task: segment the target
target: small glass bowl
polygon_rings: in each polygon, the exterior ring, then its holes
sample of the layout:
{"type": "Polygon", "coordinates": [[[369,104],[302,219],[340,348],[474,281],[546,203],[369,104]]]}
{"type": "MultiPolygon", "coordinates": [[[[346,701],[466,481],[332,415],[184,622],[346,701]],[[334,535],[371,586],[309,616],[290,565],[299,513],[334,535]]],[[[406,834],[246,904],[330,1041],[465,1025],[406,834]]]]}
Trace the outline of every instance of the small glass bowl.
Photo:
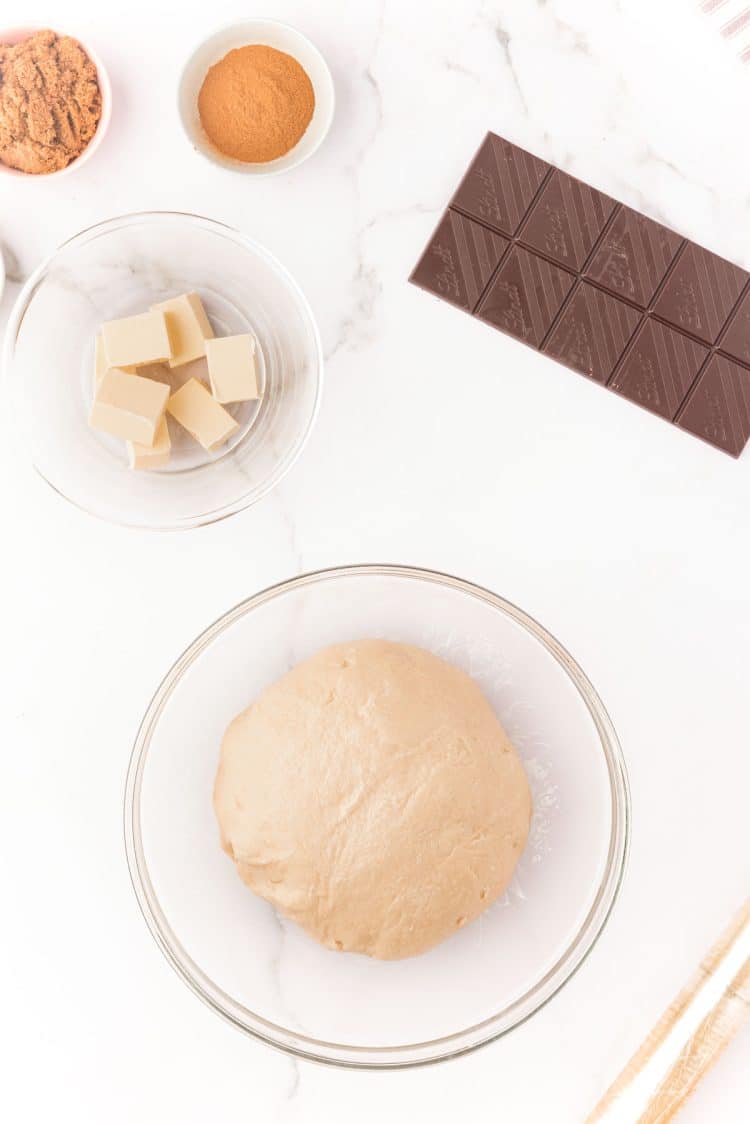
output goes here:
{"type": "MultiPolygon", "coordinates": [[[[264,248],[230,227],[200,216],[169,212],[148,212],[117,217],[86,229],[59,247],[33,274],[18,297],[6,332],[3,365],[9,381],[22,447],[44,479],[71,503],[116,524],[165,530],[195,527],[224,518],[253,504],[278,483],[301,453],[317,414],[322,386],[323,360],[318,332],[308,303],[292,277],[264,248]],[[91,429],[87,422],[93,396],[94,338],[103,321],[147,311],[151,304],[188,291],[198,291],[217,335],[250,332],[256,337],[262,399],[227,407],[241,426],[233,438],[213,454],[206,453],[170,419],[173,453],[169,465],[153,471],[130,471],[124,443],[91,429]]],[[[156,377],[167,377],[174,387],[192,375],[205,378],[205,359],[156,377]]]]}
{"type": "Polygon", "coordinates": [[[621,885],[629,838],[629,793],[625,767],[614,729],[591,683],[565,649],[535,621],[501,597],[458,578],[407,566],[347,566],[304,575],[259,593],[228,612],[194,641],[167,674],[146,712],[133,749],[125,795],[126,852],[133,885],[147,924],[164,954],[190,988],[216,1012],[247,1033],[289,1053],[326,1063],[359,1068],[393,1068],[425,1064],[462,1054],[502,1036],[538,1011],[576,971],[601,933],[621,885]],[[529,841],[508,891],[477,920],[428,953],[407,960],[383,962],[323,948],[245,887],[221,848],[212,806],[212,790],[221,739],[227,725],[267,684],[324,645],[374,635],[421,645],[459,666],[476,678],[520,752],[532,787],[534,810],[529,841]]]}

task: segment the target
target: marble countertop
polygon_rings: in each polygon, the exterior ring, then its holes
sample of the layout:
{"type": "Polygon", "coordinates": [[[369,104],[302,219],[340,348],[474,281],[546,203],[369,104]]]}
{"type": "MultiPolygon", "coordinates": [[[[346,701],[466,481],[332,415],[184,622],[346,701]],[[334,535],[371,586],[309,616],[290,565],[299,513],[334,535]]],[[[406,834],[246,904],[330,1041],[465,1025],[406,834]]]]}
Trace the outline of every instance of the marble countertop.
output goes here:
{"type": "MultiPolygon", "coordinates": [[[[152,535],[108,527],[74,510],[37,479],[6,436],[0,446],[6,534],[2,556],[3,681],[0,847],[6,917],[0,933],[6,980],[0,1041],[6,1064],[0,1097],[7,1119],[198,1124],[235,1119],[335,1124],[417,1120],[579,1124],[748,893],[747,795],[750,779],[747,649],[750,630],[750,454],[735,462],[410,286],[405,281],[480,137],[490,128],[750,268],[750,148],[744,135],[750,76],[691,0],[452,0],[279,1],[264,8],[311,35],[333,67],[339,106],[330,137],[315,158],[285,177],[249,183],[198,158],[179,132],[175,99],[177,74],[190,48],[217,24],[249,14],[236,0],[192,8],[174,0],[112,0],[94,15],[85,0],[30,4],[5,0],[3,23],[49,22],[90,39],[110,68],[114,97],[113,123],[101,149],[82,171],[55,181],[0,178],[0,235],[9,273],[0,311],[3,325],[23,279],[57,243],[89,224],[126,211],[162,208],[197,212],[231,223],[265,244],[294,273],[313,304],[325,347],[327,384],[319,422],[303,457],[278,490],[249,513],[186,535],[152,535]],[[551,1004],[508,1038],[465,1059],[420,1071],[366,1075],[299,1064],[243,1037],[205,1009],[166,966],[138,913],[125,866],[121,820],[124,778],[133,736],[157,682],[183,648],[228,606],[271,583],[305,570],[352,561],[404,562],[446,570],[493,588],[541,620],[580,660],[612,714],[629,764],[634,804],[633,847],[625,886],[612,920],[585,967],[551,1004]]],[[[683,1112],[684,1124],[743,1124],[750,1099],[750,1026],[735,1040],[683,1112]]]]}

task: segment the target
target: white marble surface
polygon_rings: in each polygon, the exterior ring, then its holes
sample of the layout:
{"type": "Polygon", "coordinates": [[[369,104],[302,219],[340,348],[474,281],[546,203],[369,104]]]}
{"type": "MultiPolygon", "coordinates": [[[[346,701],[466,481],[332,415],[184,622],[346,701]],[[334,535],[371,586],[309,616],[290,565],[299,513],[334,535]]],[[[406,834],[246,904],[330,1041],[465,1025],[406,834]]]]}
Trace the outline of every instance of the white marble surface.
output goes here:
{"type": "MultiPolygon", "coordinates": [[[[174,95],[179,67],[194,42],[223,20],[253,14],[235,0],[200,6],[164,0],[112,0],[95,14],[84,0],[40,4],[5,0],[2,22],[49,21],[91,37],[110,68],[115,101],[110,135],[89,166],[58,182],[0,179],[0,236],[10,264],[3,318],[23,278],[57,242],[92,222],[129,210],[158,207],[196,211],[234,224],[261,240],[293,271],[313,302],[327,353],[327,388],[318,427],[302,460],[276,494],[245,515],[189,535],[142,535],[101,525],[62,502],[2,445],[5,519],[1,597],[4,690],[0,842],[4,915],[0,941],[5,967],[0,1112],[12,1121],[202,1122],[232,1119],[337,1124],[385,1119],[579,1123],[749,890],[747,641],[750,634],[750,454],[735,463],[406,284],[405,279],[469,156],[488,126],[750,267],[750,149],[743,134],[750,78],[689,0],[454,0],[277,2],[263,7],[309,32],[332,63],[340,103],[331,136],[317,156],[286,178],[251,183],[199,160],[179,133],[174,95]],[[244,1038],[205,1010],[167,968],[138,914],[124,862],[120,806],[130,745],[141,714],[163,672],[195,634],[235,600],[302,569],[362,560],[413,562],[470,577],[508,596],[545,623],[582,662],[610,709],[630,766],[635,812],[632,856],[624,892],[607,932],[585,968],[552,1004],[507,1039],[457,1063],[400,1074],[356,1074],[294,1063],[244,1038]]],[[[746,1122],[750,1097],[750,1028],[737,1038],[681,1116],[687,1124],[746,1122]]]]}

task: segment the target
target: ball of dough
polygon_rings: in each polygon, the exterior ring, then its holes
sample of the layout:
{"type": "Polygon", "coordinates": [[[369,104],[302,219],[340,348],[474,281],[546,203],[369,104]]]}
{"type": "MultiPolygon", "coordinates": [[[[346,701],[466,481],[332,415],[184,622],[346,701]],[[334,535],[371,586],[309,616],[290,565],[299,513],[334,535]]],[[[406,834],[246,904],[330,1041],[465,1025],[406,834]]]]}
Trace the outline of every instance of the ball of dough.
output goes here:
{"type": "Polygon", "coordinates": [[[246,884],[327,947],[364,953],[379,958],[402,958],[426,951],[478,916],[506,888],[528,835],[532,800],[519,757],[478,686],[469,676],[431,653],[412,646],[379,640],[367,640],[328,647],[290,670],[232,722],[225,734],[213,796],[223,846],[246,884]]]}

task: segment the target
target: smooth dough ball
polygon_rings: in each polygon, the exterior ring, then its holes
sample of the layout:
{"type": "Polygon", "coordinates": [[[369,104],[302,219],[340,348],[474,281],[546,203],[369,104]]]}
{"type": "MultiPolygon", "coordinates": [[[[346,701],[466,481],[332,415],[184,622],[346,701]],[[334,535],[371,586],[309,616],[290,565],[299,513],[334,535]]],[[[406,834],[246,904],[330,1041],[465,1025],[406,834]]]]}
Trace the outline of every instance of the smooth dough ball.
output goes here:
{"type": "Polygon", "coordinates": [[[223,844],[245,883],[328,948],[364,953],[379,958],[401,958],[424,952],[474,919],[504,891],[527,839],[531,812],[530,789],[519,757],[478,686],[469,676],[426,650],[381,640],[365,640],[326,648],[286,673],[231,723],[224,737],[213,801],[223,844]]]}

